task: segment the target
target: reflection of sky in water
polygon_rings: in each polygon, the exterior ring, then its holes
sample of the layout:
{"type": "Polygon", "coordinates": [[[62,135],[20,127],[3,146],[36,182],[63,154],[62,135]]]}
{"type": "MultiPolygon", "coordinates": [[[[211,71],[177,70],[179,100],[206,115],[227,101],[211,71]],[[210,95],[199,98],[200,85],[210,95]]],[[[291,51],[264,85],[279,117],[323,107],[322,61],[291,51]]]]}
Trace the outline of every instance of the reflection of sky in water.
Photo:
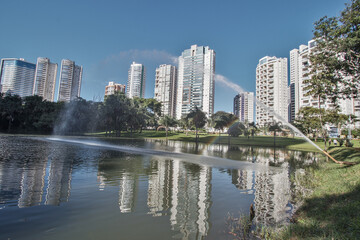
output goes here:
{"type": "Polygon", "coordinates": [[[7,231],[0,233],[0,237],[17,237],[24,238],[28,232],[42,236],[47,234],[51,237],[60,239],[67,236],[62,229],[66,229],[74,236],[81,235],[84,231],[93,232],[93,237],[100,236],[107,231],[109,235],[119,232],[129,238],[136,235],[156,239],[157,230],[170,237],[189,239],[200,238],[206,236],[217,238],[223,234],[225,217],[229,213],[239,214],[240,212],[248,214],[250,204],[254,203],[256,213],[254,222],[258,224],[273,224],[286,222],[291,212],[291,183],[288,177],[295,172],[288,170],[302,165],[295,160],[300,159],[311,162],[316,157],[309,153],[247,147],[233,147],[214,145],[199,145],[197,149],[193,143],[175,142],[162,143],[157,141],[136,141],[124,144],[152,149],[195,154],[200,151],[205,155],[259,163],[265,165],[279,166],[273,172],[271,168],[258,171],[249,168],[243,169],[212,168],[206,165],[199,165],[165,156],[136,155],[91,147],[55,142],[47,142],[15,137],[0,137],[0,226],[8,226],[7,231]],[[34,219],[21,224],[21,219],[34,219]],[[29,215],[27,209],[38,213],[29,215]],[[31,206],[38,206],[41,208],[26,208],[31,206]],[[55,209],[46,207],[57,206],[55,209]],[[51,211],[51,217],[47,216],[51,211]]]}

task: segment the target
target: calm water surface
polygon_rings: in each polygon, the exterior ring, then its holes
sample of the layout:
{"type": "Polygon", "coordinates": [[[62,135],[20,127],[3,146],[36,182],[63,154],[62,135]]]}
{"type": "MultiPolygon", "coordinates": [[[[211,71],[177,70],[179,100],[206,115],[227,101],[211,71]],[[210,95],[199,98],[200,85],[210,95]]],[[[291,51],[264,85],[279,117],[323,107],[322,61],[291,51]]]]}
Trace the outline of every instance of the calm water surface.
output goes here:
{"type": "Polygon", "coordinates": [[[309,153],[249,147],[233,147],[214,145],[198,145],[182,142],[98,140],[90,139],[74,139],[59,141],[50,140],[46,138],[35,138],[2,136],[0,140],[0,239],[228,239],[225,220],[229,213],[235,216],[242,214],[248,215],[250,204],[254,203],[255,211],[254,224],[261,225],[283,224],[288,222],[293,210],[293,197],[296,184],[293,180],[300,174],[300,167],[316,160],[316,155],[309,153]]]}

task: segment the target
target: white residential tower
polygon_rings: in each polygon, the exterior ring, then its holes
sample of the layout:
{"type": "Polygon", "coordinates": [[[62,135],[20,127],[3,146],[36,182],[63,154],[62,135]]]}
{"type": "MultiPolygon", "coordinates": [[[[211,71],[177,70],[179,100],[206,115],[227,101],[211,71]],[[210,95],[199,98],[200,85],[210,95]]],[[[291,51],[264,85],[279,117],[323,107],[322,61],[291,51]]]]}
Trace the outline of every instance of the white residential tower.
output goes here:
{"type": "Polygon", "coordinates": [[[214,88],[215,66],[215,51],[206,46],[207,47],[202,46],[192,45],[190,49],[186,49],[179,58],[178,79],[176,114],[176,118],[178,119],[194,110],[196,107],[206,113],[207,117],[211,116],[214,111],[214,94],[215,90],[214,88]]]}

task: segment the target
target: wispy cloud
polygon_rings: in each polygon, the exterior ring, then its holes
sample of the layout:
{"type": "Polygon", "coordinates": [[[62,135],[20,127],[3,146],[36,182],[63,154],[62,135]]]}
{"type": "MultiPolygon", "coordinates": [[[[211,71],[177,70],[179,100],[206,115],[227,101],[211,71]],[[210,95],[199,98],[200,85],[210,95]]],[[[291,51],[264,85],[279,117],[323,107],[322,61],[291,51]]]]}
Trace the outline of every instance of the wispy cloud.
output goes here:
{"type": "Polygon", "coordinates": [[[245,92],[246,92],[242,87],[237,84],[236,84],[232,82],[227,78],[224,76],[220,74],[215,74],[215,81],[224,87],[229,88],[233,90],[238,93],[245,92]]]}
{"type": "Polygon", "coordinates": [[[106,64],[126,61],[129,62],[135,61],[142,62],[152,61],[155,62],[162,62],[168,64],[177,64],[178,60],[178,57],[176,57],[163,50],[142,50],[135,49],[131,50],[120,52],[116,54],[110,55],[100,62],[100,64],[106,64]]]}
{"type": "Polygon", "coordinates": [[[144,64],[147,70],[147,76],[151,78],[152,75],[155,74],[155,68],[162,64],[168,64],[177,65],[178,57],[174,56],[167,52],[162,50],[140,50],[134,49],[132,50],[124,51],[114,54],[108,56],[101,60],[93,66],[89,75],[90,82],[103,82],[114,81],[120,83],[126,83],[127,79],[128,70],[130,66],[131,62],[136,61],[135,62],[144,64]]]}
{"type": "Polygon", "coordinates": [[[108,82],[113,81],[122,84],[127,84],[128,72],[131,62],[135,61],[135,62],[144,64],[146,68],[146,94],[148,97],[152,96],[155,76],[155,69],[161,64],[168,64],[177,65],[178,57],[171,54],[165,51],[153,49],[154,50],[142,50],[134,49],[132,50],[124,51],[113,54],[110,55],[93,64],[89,69],[86,69],[86,77],[84,74],[83,89],[89,96],[85,96],[89,98],[96,96],[103,96],[104,89],[108,82]]]}

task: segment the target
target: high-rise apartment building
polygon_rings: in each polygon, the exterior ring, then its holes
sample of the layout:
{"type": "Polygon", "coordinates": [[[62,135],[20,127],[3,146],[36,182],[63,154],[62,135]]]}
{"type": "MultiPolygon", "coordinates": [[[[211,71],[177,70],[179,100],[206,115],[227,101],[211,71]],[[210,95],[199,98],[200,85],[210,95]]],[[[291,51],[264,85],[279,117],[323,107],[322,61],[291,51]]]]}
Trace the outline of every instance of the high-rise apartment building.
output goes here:
{"type": "Polygon", "coordinates": [[[63,101],[68,102],[75,99],[80,96],[81,85],[82,77],[82,66],[75,65],[75,62],[70,60],[64,59],[63,59],[61,63],[60,80],[58,94],[58,101],[63,101]]]}
{"type": "Polygon", "coordinates": [[[34,79],[35,75],[36,64],[30,63],[21,58],[20,59],[12,58],[1,59],[0,72],[0,89],[2,93],[10,93],[14,95],[19,95],[20,97],[31,96],[33,92],[34,79]]]}
{"type": "Polygon", "coordinates": [[[55,63],[51,63],[49,59],[47,58],[39,57],[37,60],[35,75],[35,79],[33,89],[33,95],[37,95],[43,97],[44,100],[50,101],[54,101],[55,89],[57,70],[58,65],[55,63]]]}
{"type": "Polygon", "coordinates": [[[143,98],[145,97],[145,86],[146,74],[145,67],[141,64],[133,62],[130,67],[130,68],[128,72],[128,80],[126,92],[126,96],[130,98],[136,97],[143,98]]]}
{"type": "Polygon", "coordinates": [[[259,60],[256,70],[256,99],[260,102],[265,105],[265,109],[259,104],[257,104],[256,109],[256,123],[262,126],[269,123],[273,122],[275,120],[281,120],[276,117],[276,114],[286,121],[288,120],[288,90],[287,85],[288,81],[287,76],[287,58],[279,58],[266,56],[259,60]]]}
{"type": "MultiPolygon", "coordinates": [[[[313,96],[307,95],[308,90],[306,90],[307,85],[306,80],[308,80],[312,77],[309,73],[311,69],[310,54],[313,52],[316,45],[316,40],[310,40],[307,45],[300,45],[298,49],[294,49],[290,51],[290,83],[294,83],[294,96],[291,97],[294,98],[295,106],[294,113],[295,111],[295,118],[299,111],[303,107],[319,107],[319,100],[313,96]]],[[[321,101],[320,104],[321,108],[332,108],[335,106],[329,101],[321,101]]]]}
{"type": "Polygon", "coordinates": [[[176,107],[177,75],[177,71],[175,66],[163,64],[156,69],[155,82],[154,98],[162,104],[161,111],[162,115],[167,115],[172,117],[176,117],[176,107]]]}
{"type": "Polygon", "coordinates": [[[248,123],[254,122],[254,93],[252,92],[245,92],[239,94],[235,96],[234,101],[234,115],[238,117],[240,121],[245,122],[245,121],[250,122],[248,123]]]}
{"type": "Polygon", "coordinates": [[[196,108],[196,107],[206,113],[207,117],[211,116],[214,111],[214,94],[215,90],[214,86],[215,72],[215,51],[206,46],[207,47],[202,46],[192,45],[190,49],[186,49],[179,58],[177,98],[176,111],[176,118],[179,119],[196,108]]]}
{"type": "Polygon", "coordinates": [[[304,82],[312,77],[309,75],[310,67],[310,55],[312,51],[315,46],[315,40],[310,40],[307,45],[300,45],[298,49],[294,49],[290,51],[290,84],[294,83],[294,96],[290,97],[294,99],[295,105],[294,110],[295,116],[296,116],[300,108],[306,106],[311,106],[318,107],[318,101],[310,96],[306,96],[306,91],[304,88],[308,85],[304,82]]]}
{"type": "Polygon", "coordinates": [[[125,93],[126,86],[121,84],[118,84],[113,82],[109,82],[109,83],[105,88],[105,96],[113,95],[114,94],[118,92],[126,94],[125,93]]]}
{"type": "MultiPolygon", "coordinates": [[[[294,98],[295,106],[294,115],[295,118],[301,107],[311,107],[318,108],[320,103],[321,109],[332,109],[336,106],[329,100],[325,101],[321,100],[319,104],[319,99],[307,94],[308,90],[305,89],[308,85],[307,80],[311,79],[311,74],[309,74],[311,69],[311,65],[310,58],[311,53],[315,51],[316,44],[316,40],[311,40],[305,45],[300,45],[298,49],[294,49],[290,51],[290,83],[294,85],[294,95],[290,98],[294,98]]],[[[339,99],[338,103],[337,103],[340,107],[340,112],[347,115],[352,114],[360,117],[359,99],[339,99]]]]}

